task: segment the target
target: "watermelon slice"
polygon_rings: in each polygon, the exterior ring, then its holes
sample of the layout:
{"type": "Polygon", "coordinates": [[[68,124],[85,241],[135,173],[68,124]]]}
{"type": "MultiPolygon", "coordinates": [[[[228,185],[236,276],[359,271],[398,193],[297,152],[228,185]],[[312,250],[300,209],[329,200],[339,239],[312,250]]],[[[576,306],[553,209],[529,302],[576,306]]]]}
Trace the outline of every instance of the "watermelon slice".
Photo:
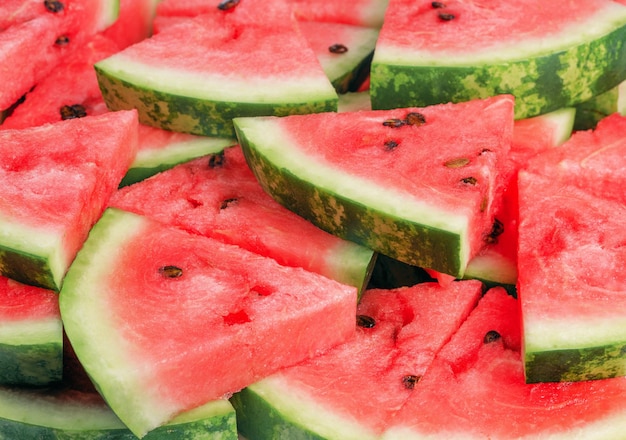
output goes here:
{"type": "Polygon", "coordinates": [[[626,390],[626,378],[587,382],[526,384],[520,354],[519,304],[500,287],[488,291],[448,344],[444,346],[429,369],[416,386],[408,400],[391,421],[389,430],[381,437],[386,440],[405,439],[443,439],[460,438],[467,439],[576,438],[593,439],[622,438],[626,428],[626,412],[623,401],[626,390]]]}
{"type": "Polygon", "coordinates": [[[60,297],[60,308],[67,335],[82,365],[112,409],[136,436],[141,436],[170,420],[173,416],[209,401],[224,397],[280,369],[319,354],[353,336],[357,294],[356,289],[302,269],[280,266],[273,260],[209,238],[189,234],[179,229],[166,227],[145,217],[110,208],[95,226],[68,273],[60,297]]]}
{"type": "Polygon", "coordinates": [[[63,337],[61,318],[58,305],[58,295],[52,291],[22,284],[5,277],[0,277],[0,366],[0,383],[39,386],[60,381],[62,377],[63,337]]]}
{"type": "Polygon", "coordinates": [[[387,10],[372,63],[371,78],[372,106],[376,109],[429,105],[451,101],[456,102],[500,94],[513,94],[516,98],[515,116],[518,120],[580,103],[614,87],[626,78],[626,6],[613,1],[591,0],[574,4],[569,0],[552,1],[548,12],[544,0],[527,0],[504,3],[498,0],[484,0],[433,2],[422,0],[392,0],[387,10]]]}
{"type": "MultiPolygon", "coordinates": [[[[0,387],[0,436],[9,439],[35,439],[54,438],[77,439],[137,439],[102,400],[99,395],[61,388],[32,389],[0,387]]],[[[226,440],[237,440],[237,434],[234,408],[225,399],[210,402],[180,415],[169,423],[144,436],[143,440],[170,438],[184,439],[207,438],[226,440]]]]}
{"type": "Polygon", "coordinates": [[[436,354],[474,307],[482,293],[482,284],[476,281],[459,281],[443,287],[435,283],[423,283],[410,287],[395,289],[372,289],[365,292],[357,310],[356,337],[320,356],[282,371],[246,388],[231,399],[237,411],[238,428],[248,440],[276,438],[318,438],[344,440],[351,439],[376,439],[383,431],[392,415],[412,393],[415,384],[424,373],[436,354]]]}
{"type": "Polygon", "coordinates": [[[59,289],[66,271],[86,237],[92,224],[97,220],[136,153],[137,133],[137,115],[135,111],[126,111],[64,121],[20,130],[0,130],[0,177],[4,183],[0,201],[0,273],[21,282],[55,290],[59,289]]]}
{"type": "Polygon", "coordinates": [[[517,171],[526,166],[530,158],[546,150],[563,144],[571,135],[576,109],[570,107],[561,109],[542,115],[515,121],[513,131],[513,137],[510,150],[507,158],[510,162],[509,171],[505,180],[502,204],[494,214],[498,222],[493,234],[488,243],[469,263],[464,276],[468,278],[476,278],[491,286],[502,285],[510,292],[514,292],[517,279],[517,213],[518,209],[517,194],[517,171]]]}
{"type": "MultiPolygon", "coordinates": [[[[44,2],[35,3],[28,1],[19,6],[24,9],[21,20],[19,12],[15,14],[16,22],[0,32],[0,94],[0,109],[5,110],[12,106],[40,80],[53,70],[54,66],[58,64],[69,47],[81,44],[82,40],[110,25],[117,15],[117,0],[72,0],[58,12],[50,12],[43,6],[44,2]]],[[[13,15],[5,15],[11,22],[13,15]]],[[[7,7],[13,7],[10,1],[7,7]]]]}
{"type": "Polygon", "coordinates": [[[524,172],[519,176],[520,204],[519,245],[518,263],[519,267],[518,291],[522,306],[524,323],[524,352],[527,382],[586,380],[626,375],[625,361],[626,345],[626,293],[621,282],[621,275],[626,264],[626,203],[598,198],[572,185],[561,184],[553,179],[524,172]]]}
{"type": "Polygon", "coordinates": [[[118,16],[114,23],[102,31],[103,35],[113,40],[122,48],[135,44],[152,35],[152,24],[156,11],[157,4],[161,0],[119,0],[119,11],[118,16]]]}
{"type": "Polygon", "coordinates": [[[218,154],[201,158],[182,164],[140,183],[120,190],[111,199],[110,206],[148,216],[167,224],[181,228],[189,232],[214,238],[272,258],[286,266],[301,267],[355,287],[361,292],[367,284],[375,258],[374,252],[357,244],[340,239],[319,229],[280,205],[263,190],[247,165],[240,147],[234,146],[218,154]]]}
{"type": "Polygon", "coordinates": [[[280,203],[327,231],[404,262],[461,277],[469,260],[482,247],[493,222],[494,196],[497,192],[504,156],[509,149],[513,123],[513,101],[509,95],[459,104],[445,104],[423,108],[302,115],[283,117],[235,118],[235,127],[248,162],[263,187],[280,203]]]}
{"type": "Polygon", "coordinates": [[[209,13],[178,22],[149,38],[97,63],[96,68],[104,99],[111,109],[138,108],[141,123],[161,128],[209,136],[234,137],[232,118],[237,116],[282,115],[336,110],[337,95],[315,55],[297,29],[297,25],[283,2],[243,2],[232,10],[224,11],[217,7],[218,2],[214,2],[215,8],[209,13]],[[184,46],[180,44],[180,35],[187,35],[184,46]]]}

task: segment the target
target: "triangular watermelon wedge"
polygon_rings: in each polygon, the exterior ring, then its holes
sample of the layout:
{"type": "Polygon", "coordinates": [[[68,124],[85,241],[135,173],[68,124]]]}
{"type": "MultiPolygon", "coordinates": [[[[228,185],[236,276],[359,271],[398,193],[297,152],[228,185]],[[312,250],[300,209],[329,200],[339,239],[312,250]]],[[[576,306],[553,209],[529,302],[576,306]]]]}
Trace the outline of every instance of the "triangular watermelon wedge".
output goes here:
{"type": "Polygon", "coordinates": [[[137,142],[137,115],[135,111],[121,111],[102,115],[70,120],[19,130],[0,130],[0,174],[3,190],[0,196],[0,274],[25,283],[56,290],[60,288],[65,273],[92,226],[101,214],[136,154],[137,142]]]}
{"type": "Polygon", "coordinates": [[[404,262],[461,277],[469,260],[484,244],[484,239],[492,228],[493,214],[502,185],[501,174],[504,170],[504,157],[509,150],[513,127],[513,98],[505,95],[489,99],[419,108],[287,116],[282,118],[272,117],[236,118],[234,122],[238,137],[249,164],[263,187],[280,203],[327,231],[404,262]]]}
{"type": "Polygon", "coordinates": [[[231,9],[221,10],[219,1],[212,1],[214,6],[209,12],[171,25],[151,37],[95,64],[105,102],[112,110],[138,108],[141,123],[171,130],[210,136],[234,137],[232,118],[239,116],[270,115],[285,115],[337,110],[337,95],[315,55],[297,28],[297,24],[286,5],[281,1],[242,2],[231,9]],[[181,35],[185,35],[185,44],[181,44],[181,35]]]}
{"type": "Polygon", "coordinates": [[[319,354],[353,336],[357,289],[301,269],[281,266],[273,260],[209,238],[190,234],[138,215],[110,208],[95,226],[68,273],[60,297],[60,309],[66,332],[79,360],[109,405],[135,435],[140,436],[168,421],[177,414],[212,400],[224,397],[282,368],[319,354]]]}

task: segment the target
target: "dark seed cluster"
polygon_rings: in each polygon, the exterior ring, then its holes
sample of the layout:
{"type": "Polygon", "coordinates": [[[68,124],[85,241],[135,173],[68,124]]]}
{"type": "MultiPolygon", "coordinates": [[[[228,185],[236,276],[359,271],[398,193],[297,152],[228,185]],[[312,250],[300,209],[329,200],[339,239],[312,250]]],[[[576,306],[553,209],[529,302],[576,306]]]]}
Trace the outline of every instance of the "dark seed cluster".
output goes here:
{"type": "Polygon", "coordinates": [[[184,271],[180,268],[176,266],[172,265],[167,265],[160,268],[159,269],[159,273],[163,276],[167,278],[178,278],[182,276],[184,271]]]}
{"type": "Polygon", "coordinates": [[[219,153],[213,154],[209,156],[208,165],[210,169],[220,167],[224,164],[225,158],[224,154],[225,153],[221,152],[219,153]]]}
{"type": "Polygon", "coordinates": [[[63,2],[56,0],[44,0],[44,5],[47,11],[54,13],[58,13],[64,10],[64,6],[63,2]]]}
{"type": "Polygon", "coordinates": [[[409,112],[404,119],[396,118],[390,118],[384,121],[383,120],[383,125],[388,127],[397,128],[407,125],[412,126],[420,126],[426,124],[426,119],[424,115],[418,112],[409,112]]]}
{"type": "Polygon", "coordinates": [[[60,35],[55,41],[55,45],[60,46],[64,46],[68,45],[70,41],[69,37],[65,35],[60,35]]]}
{"type": "Polygon", "coordinates": [[[493,244],[497,242],[498,240],[498,236],[500,236],[504,231],[504,227],[503,223],[499,220],[498,219],[494,219],[494,224],[493,222],[492,228],[489,234],[485,237],[485,241],[489,244],[493,244]]]}
{"type": "Polygon", "coordinates": [[[71,105],[65,105],[60,108],[60,115],[62,120],[81,118],[87,116],[86,110],[84,106],[80,104],[75,104],[71,105]]]}

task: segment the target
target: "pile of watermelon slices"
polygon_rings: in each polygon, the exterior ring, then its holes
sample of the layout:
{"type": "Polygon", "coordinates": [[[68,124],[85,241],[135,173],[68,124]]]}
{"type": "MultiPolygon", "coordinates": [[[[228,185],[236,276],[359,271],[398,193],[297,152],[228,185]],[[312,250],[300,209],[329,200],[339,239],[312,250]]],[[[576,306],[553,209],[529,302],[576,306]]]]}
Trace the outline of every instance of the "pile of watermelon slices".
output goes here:
{"type": "Polygon", "coordinates": [[[348,3],[306,0],[6,0],[0,6],[0,173],[4,184],[0,202],[0,438],[136,439],[411,439],[626,438],[626,294],[622,274],[626,259],[626,1],[591,0],[574,5],[568,0],[465,1],[363,0],[348,3]]]}

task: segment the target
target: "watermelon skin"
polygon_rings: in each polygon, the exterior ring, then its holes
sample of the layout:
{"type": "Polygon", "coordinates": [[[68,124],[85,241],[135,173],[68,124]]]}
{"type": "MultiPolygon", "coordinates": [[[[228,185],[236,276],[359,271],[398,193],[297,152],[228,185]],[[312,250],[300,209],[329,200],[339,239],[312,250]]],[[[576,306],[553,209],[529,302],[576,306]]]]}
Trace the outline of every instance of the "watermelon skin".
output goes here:
{"type": "Polygon", "coordinates": [[[0,198],[2,230],[0,234],[0,274],[23,283],[58,291],[66,271],[88,234],[91,226],[100,215],[136,153],[137,143],[137,114],[133,110],[71,120],[19,130],[0,130],[0,149],[2,153],[0,172],[5,181],[5,190],[0,198]],[[100,146],[96,149],[91,148],[94,142],[100,146]]]}
{"type": "Polygon", "coordinates": [[[619,85],[584,102],[576,106],[576,115],[574,123],[574,129],[578,131],[585,130],[594,129],[601,120],[615,113],[626,115],[626,81],[622,81],[619,85]]]}
{"type": "MultiPolygon", "coordinates": [[[[501,94],[513,94],[516,98],[515,119],[526,118],[583,102],[614,87],[626,78],[626,8],[614,2],[586,2],[589,14],[582,20],[572,20],[574,28],[565,31],[562,35],[552,33],[541,41],[542,35],[529,35],[538,41],[534,47],[522,38],[508,45],[499,43],[508,41],[494,32],[482,41],[463,36],[463,28],[473,21],[488,20],[493,11],[511,16],[526,16],[525,5],[516,5],[521,9],[503,12],[499,3],[464,6],[460,3],[448,3],[447,11],[457,15],[456,19],[445,22],[437,18],[438,10],[425,1],[395,0],[389,8],[378,42],[371,70],[371,84],[372,106],[376,109],[428,105],[447,102],[457,102],[501,94]],[[424,46],[412,48],[407,42],[420,40],[422,29],[427,29],[443,41],[449,41],[438,33],[444,33],[461,41],[460,49],[439,46],[437,39],[425,40],[424,46]],[[467,47],[464,40],[476,42],[477,47],[467,47]],[[477,50],[477,55],[473,58],[471,50],[477,50]],[[405,20],[409,15],[411,20],[409,25],[405,20]],[[409,29],[417,29],[412,36],[409,29]],[[607,26],[596,27],[597,22],[607,26]],[[396,35],[402,36],[399,44],[396,35]],[[401,16],[393,11],[403,11],[401,16]]],[[[536,16],[526,17],[527,22],[544,19],[545,11],[536,6],[536,16]]],[[[517,35],[505,20],[501,35],[517,35]]],[[[485,21],[484,28],[498,27],[499,23],[485,21]]],[[[563,2],[562,9],[573,10],[569,2],[563,2]]]]}
{"type": "Polygon", "coordinates": [[[300,269],[280,266],[273,260],[256,255],[234,246],[165,226],[141,216],[109,208],[94,228],[70,269],[60,295],[60,309],[67,335],[81,364],[109,405],[135,435],[141,436],[163,424],[179,413],[209,401],[224,397],[280,369],[321,353],[354,335],[354,315],[356,307],[356,289],[300,269]],[[165,270],[170,264],[183,269],[183,276],[170,278],[165,270]]]}
{"type": "MultiPolygon", "coordinates": [[[[22,388],[0,387],[0,437],[10,439],[17,439],[110,440],[136,440],[137,438],[115,415],[98,395],[59,386],[46,388],[22,388]]],[[[182,414],[170,423],[158,428],[144,436],[145,440],[171,438],[198,440],[238,440],[234,408],[225,400],[217,400],[206,404],[182,414]]]]}
{"type": "Polygon", "coordinates": [[[56,292],[22,284],[5,277],[0,277],[0,366],[0,383],[5,384],[40,386],[58,382],[62,379],[63,365],[63,343],[62,326],[58,303],[58,296],[56,292]]]}
{"type": "Polygon", "coordinates": [[[213,12],[180,21],[149,38],[95,64],[103,97],[111,110],[138,108],[141,123],[169,130],[209,136],[234,137],[232,119],[237,116],[274,115],[278,116],[337,110],[337,95],[315,55],[297,29],[296,24],[283,3],[257,5],[253,2],[244,4],[227,14],[214,7],[213,12]],[[186,45],[180,46],[180,34],[194,36],[186,45]],[[258,46],[261,39],[265,44],[258,46]]]}
{"type": "Polygon", "coordinates": [[[624,438],[626,421],[623,397],[626,390],[626,378],[582,382],[525,384],[520,348],[521,341],[519,304],[500,287],[488,291],[450,341],[442,349],[428,371],[416,386],[413,394],[391,421],[389,430],[381,437],[386,440],[399,439],[522,439],[538,438],[545,439],[579,438],[590,439],[624,438]],[[490,342],[485,342],[485,335],[494,330],[500,337],[492,337],[490,342]]]}
{"type": "Polygon", "coordinates": [[[434,269],[447,274],[462,277],[470,255],[474,255],[483,244],[484,236],[492,226],[492,198],[498,185],[500,160],[509,147],[513,121],[511,97],[503,96],[486,100],[416,109],[293,116],[282,118],[236,118],[234,122],[238,138],[250,167],[265,190],[280,203],[323,229],[342,238],[359,243],[380,253],[409,264],[434,269]],[[446,133],[444,119],[462,118],[465,111],[474,114],[483,112],[484,128],[474,143],[467,141],[473,134],[459,135],[463,139],[433,141],[460,149],[455,151],[442,151],[436,158],[433,154],[418,163],[415,154],[408,153],[429,148],[419,142],[428,142],[429,136],[422,138],[417,130],[428,127],[428,123],[421,127],[407,126],[403,136],[398,128],[387,128],[381,123],[388,119],[403,119],[408,112],[420,112],[436,121],[429,129],[433,139],[446,133]],[[428,169],[444,169],[449,187],[438,192],[437,201],[429,196],[433,184],[425,184],[428,169]],[[398,148],[400,156],[388,155],[382,146],[388,138],[410,143],[419,138],[418,144],[406,149],[398,148]],[[353,145],[354,157],[343,158],[347,163],[337,165],[330,160],[346,145],[353,145]],[[377,168],[384,164],[394,168],[394,160],[399,168],[397,174],[380,176],[380,182],[370,181],[370,173],[378,178],[377,168]],[[448,159],[478,157],[467,162],[473,169],[445,165],[448,159]],[[477,186],[460,184],[464,178],[474,172],[482,184],[477,186]],[[334,150],[320,155],[310,145],[334,150]],[[419,214],[401,213],[399,207],[418,210],[419,214]],[[395,191],[398,181],[410,183],[411,191],[404,186],[395,191]],[[343,167],[358,165],[342,175],[343,167]],[[383,193],[387,186],[391,187],[390,193],[383,193]],[[468,191],[461,196],[456,190],[468,191]],[[425,220],[418,217],[427,212],[425,220]]]}
{"type": "Polygon", "coordinates": [[[437,283],[425,283],[398,289],[370,289],[365,292],[357,308],[357,316],[366,316],[374,320],[373,327],[356,326],[356,337],[320,356],[283,370],[248,387],[231,398],[236,409],[239,429],[248,440],[273,439],[290,432],[289,438],[360,439],[375,439],[382,433],[393,414],[412,393],[412,389],[404,385],[403,380],[406,376],[417,377],[423,376],[436,354],[471,312],[482,294],[482,284],[477,281],[461,281],[442,286],[437,283]]]}

